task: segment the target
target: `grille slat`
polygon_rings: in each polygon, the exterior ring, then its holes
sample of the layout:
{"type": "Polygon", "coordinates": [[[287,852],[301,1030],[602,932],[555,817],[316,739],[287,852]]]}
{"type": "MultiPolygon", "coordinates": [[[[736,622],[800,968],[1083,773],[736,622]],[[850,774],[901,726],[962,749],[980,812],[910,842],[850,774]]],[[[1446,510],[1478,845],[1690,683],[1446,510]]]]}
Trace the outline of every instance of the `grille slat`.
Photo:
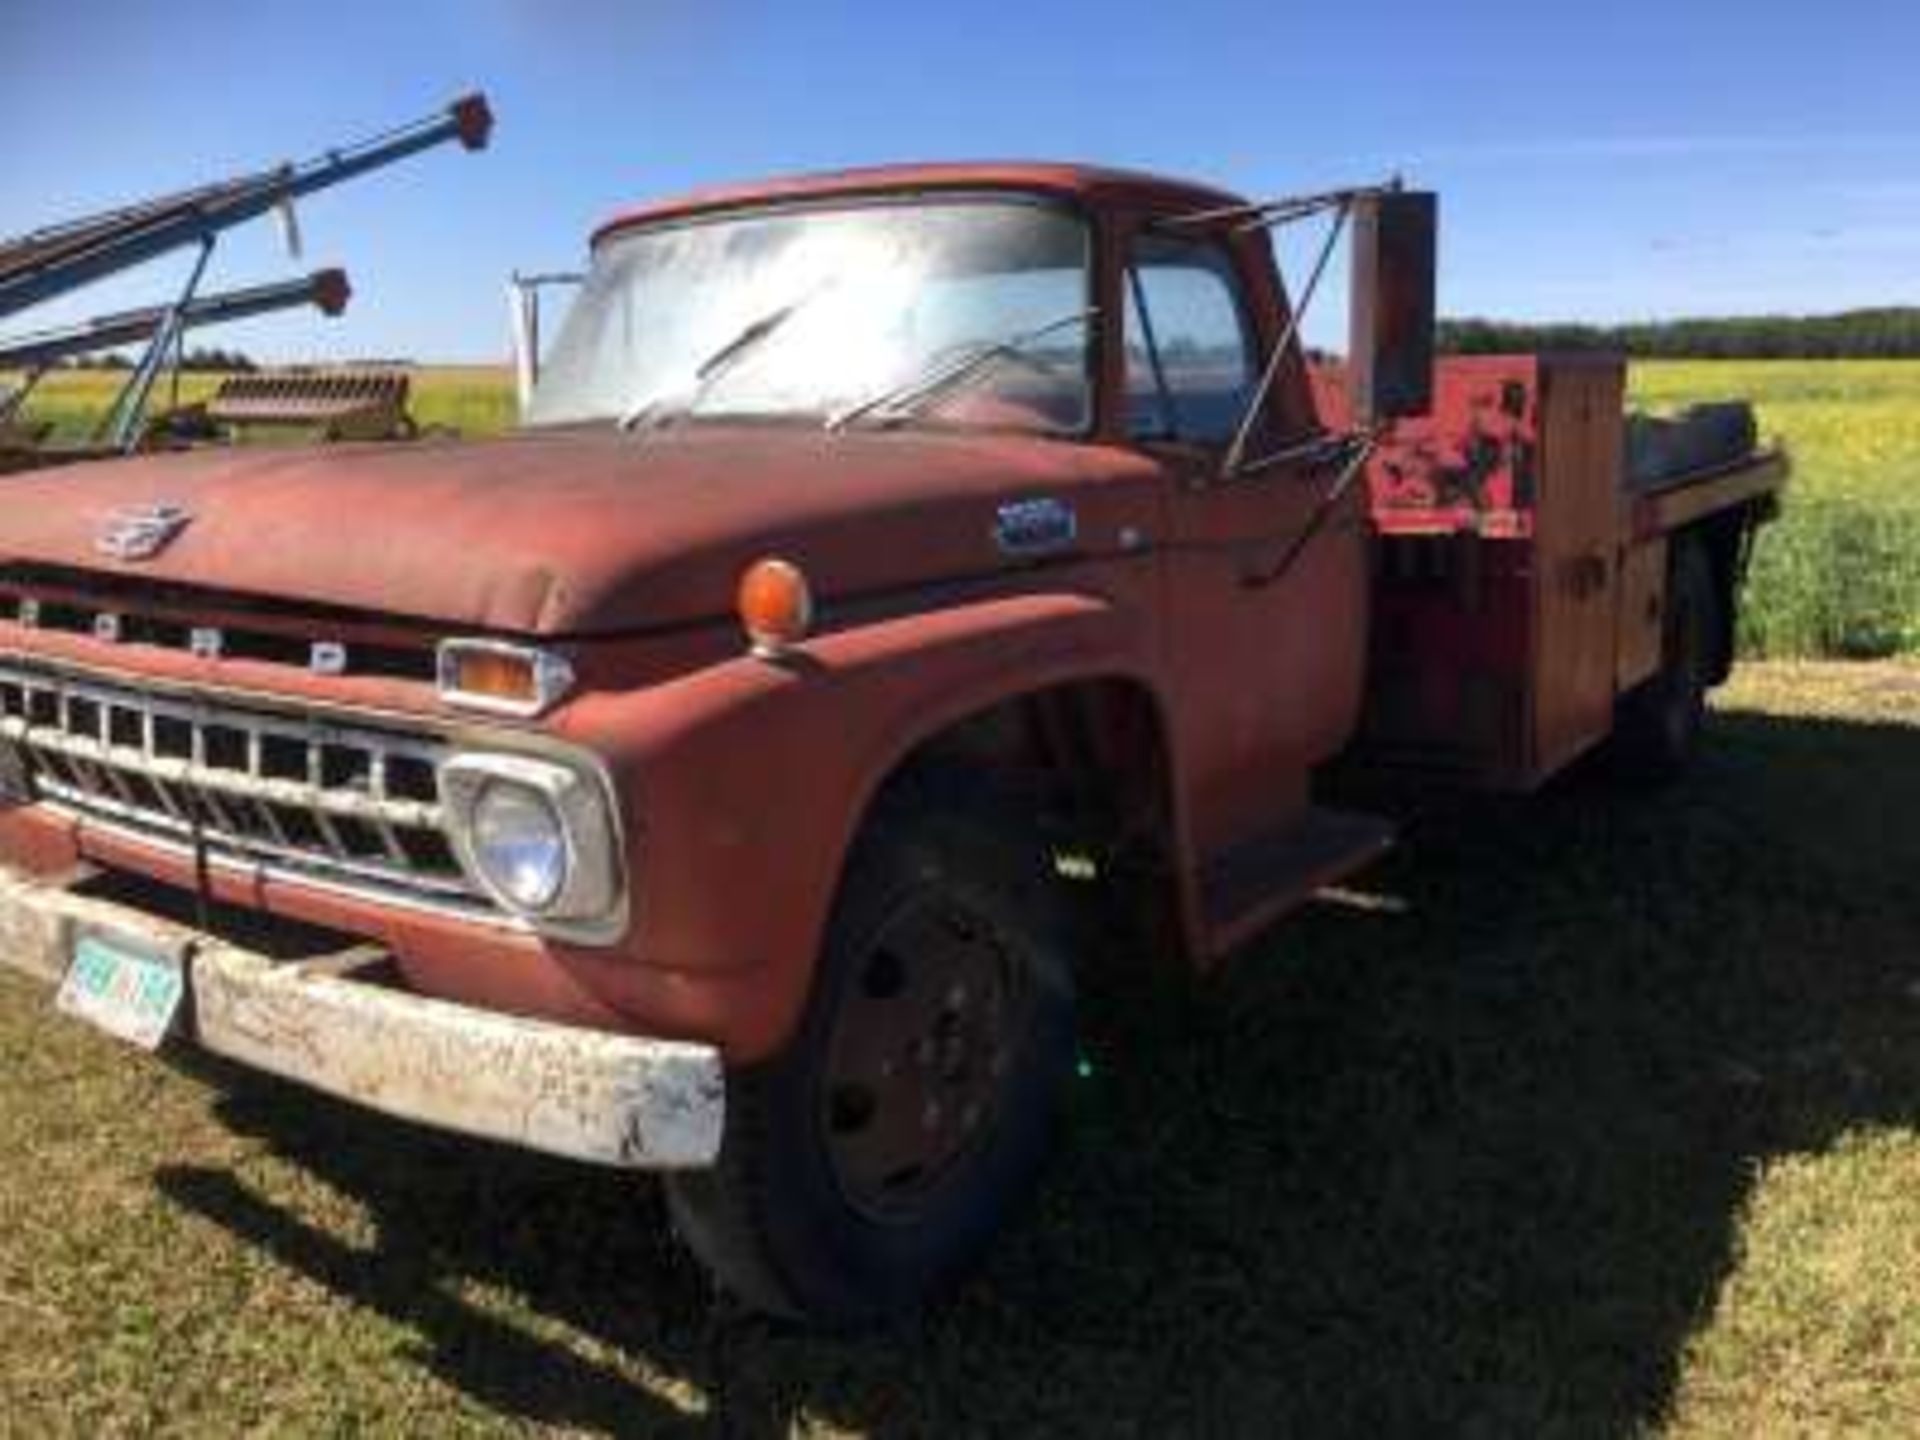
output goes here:
{"type": "Polygon", "coordinates": [[[179,822],[186,823],[187,813],[173,786],[155,777],[152,781],[153,787],[170,819],[179,822]]]}
{"type": "MultiPolygon", "coordinates": [[[[326,850],[337,859],[346,859],[348,852],[330,818],[322,811],[316,809],[311,811],[317,832],[326,850]]],[[[326,783],[323,746],[310,743],[307,756],[307,786],[316,793],[326,793],[326,783]]]]}
{"type": "MultiPolygon", "coordinates": [[[[385,820],[382,813],[377,812],[374,828],[389,860],[398,865],[409,866],[412,861],[393,826],[385,820]]],[[[386,757],[384,753],[376,753],[372,756],[369,771],[369,793],[380,807],[384,807],[389,801],[386,757]]]]}
{"type": "Polygon", "coordinates": [[[295,872],[376,893],[401,894],[476,911],[498,912],[465,876],[446,840],[443,811],[430,782],[445,747],[430,738],[140,691],[45,668],[0,661],[0,737],[23,750],[39,794],[50,802],[179,844],[205,844],[219,858],[295,872]]]}

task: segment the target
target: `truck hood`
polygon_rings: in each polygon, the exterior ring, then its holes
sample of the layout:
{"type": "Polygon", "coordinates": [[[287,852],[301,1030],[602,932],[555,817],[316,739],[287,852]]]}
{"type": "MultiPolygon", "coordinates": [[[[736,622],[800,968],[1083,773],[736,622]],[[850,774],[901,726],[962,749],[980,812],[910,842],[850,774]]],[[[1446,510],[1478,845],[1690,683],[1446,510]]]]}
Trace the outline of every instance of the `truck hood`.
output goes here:
{"type": "Polygon", "coordinates": [[[1003,435],[861,432],[833,435],[790,427],[691,426],[642,438],[602,429],[532,432],[490,441],[210,450],[75,465],[8,480],[0,500],[0,561],[75,568],[502,632],[573,637],[649,628],[728,614],[741,567],[773,552],[805,565],[822,599],[978,574],[1024,561],[1002,549],[996,530],[1001,505],[1046,496],[1074,506],[1082,551],[1114,549],[1121,528],[1150,529],[1152,463],[1127,450],[1003,435]],[[97,542],[117,511],[152,503],[184,507],[190,521],[156,556],[139,562],[108,559],[97,542]]]}

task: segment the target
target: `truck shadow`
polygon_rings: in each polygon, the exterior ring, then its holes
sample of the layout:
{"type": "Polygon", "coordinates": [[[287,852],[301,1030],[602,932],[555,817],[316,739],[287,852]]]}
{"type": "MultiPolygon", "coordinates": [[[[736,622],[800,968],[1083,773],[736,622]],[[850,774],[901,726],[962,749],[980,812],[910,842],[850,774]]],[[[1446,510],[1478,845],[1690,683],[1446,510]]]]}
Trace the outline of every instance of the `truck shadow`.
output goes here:
{"type": "Polygon", "coordinates": [[[368,1207],[380,1239],[360,1250],[261,1199],[226,1171],[173,1166],[157,1177],[173,1200],[351,1300],[397,1319],[424,1338],[420,1361],[506,1417],[617,1432],[783,1432],[801,1418],[867,1431],[1324,1433],[1639,1431],[1667,1412],[1687,1336],[1713,1311],[1755,1167],[1773,1155],[1822,1149],[1847,1130],[1920,1117],[1920,728],[1718,715],[1711,754],[1692,781],[1664,794],[1621,793],[1586,775],[1531,801],[1473,800],[1414,818],[1406,846],[1346,899],[1296,916],[1206,990],[1142,1004],[1103,996],[1063,1159],[981,1276],[912,1333],[839,1340],[727,1315],[667,1236],[658,1195],[646,1185],[395,1127],[249,1077],[223,1075],[225,1117],[368,1207]],[[470,1283],[510,1299],[484,1308],[460,1297],[470,1283]]]}

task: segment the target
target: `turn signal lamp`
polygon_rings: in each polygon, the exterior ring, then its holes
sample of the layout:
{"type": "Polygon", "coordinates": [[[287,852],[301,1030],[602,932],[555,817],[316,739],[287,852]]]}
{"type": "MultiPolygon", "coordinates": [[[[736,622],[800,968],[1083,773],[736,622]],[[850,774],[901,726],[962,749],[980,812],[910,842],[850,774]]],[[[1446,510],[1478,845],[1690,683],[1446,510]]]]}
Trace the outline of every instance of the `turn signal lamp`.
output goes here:
{"type": "Polygon", "coordinates": [[[575,677],[571,665],[559,654],[501,641],[454,639],[441,642],[438,654],[438,687],[442,698],[452,705],[524,717],[542,714],[572,689],[575,677]]]}
{"type": "Polygon", "coordinates": [[[802,570],[786,560],[769,557],[754,562],[741,576],[736,598],[737,612],[754,654],[763,658],[776,658],[807,637],[812,627],[814,608],[810,587],[802,570]]]}

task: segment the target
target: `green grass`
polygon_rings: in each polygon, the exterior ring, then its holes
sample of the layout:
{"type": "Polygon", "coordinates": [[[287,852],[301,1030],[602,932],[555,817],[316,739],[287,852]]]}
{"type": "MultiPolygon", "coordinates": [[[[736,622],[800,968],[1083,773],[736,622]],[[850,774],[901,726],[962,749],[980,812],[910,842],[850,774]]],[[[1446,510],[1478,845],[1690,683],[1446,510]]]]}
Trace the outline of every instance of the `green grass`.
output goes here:
{"type": "Polygon", "coordinates": [[[1633,367],[1634,399],[1664,409],[1700,399],[1742,396],[1756,400],[1763,431],[1787,444],[1796,469],[1783,518],[1762,534],[1742,615],[1742,650],[1751,655],[1880,656],[1920,650],[1920,361],[1735,361],[1727,362],[1650,362],[1633,367]]]}
{"type": "MultiPolygon", "coordinates": [[[[409,411],[422,427],[451,429],[470,436],[496,433],[511,426],[516,414],[510,374],[499,366],[426,366],[413,371],[409,411]]],[[[77,441],[86,438],[110,405],[126,377],[116,372],[64,371],[48,376],[31,396],[26,413],[28,420],[50,424],[56,440],[77,441]]],[[[203,399],[217,387],[221,376],[189,373],[182,377],[179,394],[182,404],[203,399]]],[[[172,404],[171,386],[164,380],[154,391],[154,409],[172,404]]],[[[0,374],[0,382],[18,378],[0,374]]]]}
{"type": "MultiPolygon", "coordinates": [[[[1790,447],[1796,470],[1785,516],[1762,535],[1742,615],[1742,649],[1748,656],[1879,656],[1920,651],[1920,361],[1658,362],[1633,367],[1634,400],[1665,409],[1702,399],[1747,396],[1757,401],[1764,431],[1790,447]]],[[[510,426],[514,415],[509,375],[498,367],[429,367],[416,373],[413,409],[420,422],[479,436],[510,426]]],[[[34,409],[69,438],[82,435],[111,397],[115,377],[69,372],[49,379],[34,409]]],[[[212,387],[207,377],[188,377],[187,399],[212,387]]]]}
{"type": "Polygon", "coordinates": [[[510,1433],[518,1430],[866,1434],[1803,1434],[1920,1433],[1920,825],[1920,664],[1750,666],[1721,698],[1703,767],[1686,786],[1654,795],[1616,792],[1590,774],[1535,798],[1432,806],[1349,900],[1303,911],[1205,990],[1099,1002],[1063,1153],[982,1274],[913,1332],[837,1340],[727,1315],[669,1238],[651,1185],[422,1134],[255,1077],[163,1069],[52,1015],[30,984],[0,981],[0,1430],[39,1433],[510,1433]]]}

